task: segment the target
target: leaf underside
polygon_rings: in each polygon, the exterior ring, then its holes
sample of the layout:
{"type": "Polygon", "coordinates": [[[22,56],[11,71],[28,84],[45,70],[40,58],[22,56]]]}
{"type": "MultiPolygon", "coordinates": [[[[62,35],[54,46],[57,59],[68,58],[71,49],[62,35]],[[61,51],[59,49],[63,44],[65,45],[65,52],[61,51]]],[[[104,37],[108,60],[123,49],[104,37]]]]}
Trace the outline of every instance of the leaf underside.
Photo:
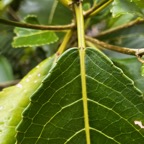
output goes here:
{"type": "MultiPolygon", "coordinates": [[[[23,119],[18,127],[17,142],[19,144],[86,144],[86,138],[84,120],[85,122],[83,105],[81,81],[80,66],[79,51],[76,47],[68,50],[61,56],[56,65],[49,74],[41,86],[31,98],[31,103],[23,114],[23,119]]],[[[144,104],[142,98],[143,97],[140,91],[134,87],[133,82],[102,53],[92,48],[87,48],[85,58],[87,88],[87,97],[88,109],[91,144],[138,144],[138,143],[142,144],[144,140],[144,129],[140,128],[140,126],[135,123],[139,121],[144,123],[144,104]]]]}
{"type": "Polygon", "coordinates": [[[16,132],[16,127],[21,120],[22,118],[22,113],[25,108],[29,103],[30,96],[32,95],[41,84],[42,80],[44,79],[47,74],[53,63],[54,56],[52,57],[47,59],[42,62],[32,70],[15,86],[10,87],[5,89],[1,92],[0,93],[0,144],[14,144],[16,141],[16,136],[15,138],[16,132]]]}

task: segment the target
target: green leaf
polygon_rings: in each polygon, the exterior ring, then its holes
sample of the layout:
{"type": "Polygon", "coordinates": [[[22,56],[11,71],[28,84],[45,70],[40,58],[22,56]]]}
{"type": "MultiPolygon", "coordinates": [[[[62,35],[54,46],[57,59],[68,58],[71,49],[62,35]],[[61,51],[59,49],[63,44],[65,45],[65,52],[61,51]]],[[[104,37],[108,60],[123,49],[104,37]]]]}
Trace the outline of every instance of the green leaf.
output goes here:
{"type": "Polygon", "coordinates": [[[30,97],[36,90],[41,84],[42,80],[44,79],[51,67],[53,63],[54,57],[52,57],[47,59],[42,62],[31,71],[22,79],[20,83],[19,83],[15,86],[10,87],[5,89],[1,92],[0,93],[0,144],[14,144],[16,140],[15,135],[16,135],[16,131],[15,129],[18,124],[22,118],[21,116],[24,109],[29,103],[30,97]]]}
{"type": "MultiPolygon", "coordinates": [[[[17,36],[14,39],[13,44],[12,42],[13,47],[28,47],[39,46],[53,43],[57,41],[58,39],[58,38],[54,32],[52,32],[44,30],[34,30],[32,29],[18,28],[19,27],[15,28],[15,32],[17,36]]],[[[28,15],[25,19],[24,21],[28,23],[35,24],[39,24],[39,23],[36,16],[32,15],[28,15]]]]}
{"type": "Polygon", "coordinates": [[[7,59],[3,56],[0,56],[0,82],[5,82],[6,81],[13,80],[13,74],[11,66],[7,59]]]}
{"type": "Polygon", "coordinates": [[[143,9],[144,7],[144,1],[142,0],[130,0],[130,2],[134,2],[138,7],[143,9]]]}
{"type": "Polygon", "coordinates": [[[31,13],[32,14],[33,14],[37,15],[40,21],[41,22],[46,24],[48,24],[46,23],[55,25],[58,24],[56,25],[60,24],[59,25],[71,23],[71,19],[73,18],[73,15],[71,11],[60,3],[59,2],[56,6],[55,3],[59,1],[55,0],[43,0],[42,2],[39,0],[25,0],[21,6],[19,10],[19,12],[21,16],[21,17],[25,17],[27,15],[31,13]]]}
{"type": "Polygon", "coordinates": [[[141,70],[141,74],[144,78],[144,65],[142,65],[141,70]]]}
{"type": "Polygon", "coordinates": [[[13,44],[12,42],[13,47],[28,47],[39,46],[53,43],[57,41],[58,39],[58,38],[55,34],[55,33],[47,31],[37,31],[25,29],[24,30],[17,28],[18,34],[17,32],[17,36],[14,39],[13,44]]]}
{"type": "Polygon", "coordinates": [[[127,13],[143,17],[144,16],[144,12],[143,14],[141,7],[142,8],[141,6],[144,6],[144,4],[143,0],[114,0],[112,9],[111,10],[112,13],[114,17],[116,17],[122,14],[127,14],[127,13]]]}
{"type": "Polygon", "coordinates": [[[38,0],[24,0],[22,4],[19,9],[19,13],[22,18],[24,18],[28,15],[30,14],[37,15],[40,21],[41,22],[46,24],[48,20],[48,16],[49,17],[52,5],[55,0],[51,1],[52,0],[43,0],[42,2],[38,0]]]}
{"type": "MultiPolygon", "coordinates": [[[[17,66],[18,65],[17,61],[21,59],[20,58],[23,54],[24,53],[24,49],[16,49],[12,48],[11,44],[14,36],[12,27],[11,26],[1,25],[0,28],[0,35],[1,33],[0,42],[0,53],[6,57],[7,57],[9,61],[10,61],[12,66],[15,65],[15,67],[17,62],[17,66]]],[[[14,67],[13,68],[14,70],[14,67]]]]}
{"type": "Polygon", "coordinates": [[[144,77],[142,77],[143,73],[143,66],[140,65],[142,65],[138,60],[137,58],[126,58],[124,59],[112,59],[116,65],[122,69],[126,75],[130,77],[134,82],[137,87],[144,93],[144,77]]]}
{"type": "MultiPolygon", "coordinates": [[[[108,41],[110,43],[114,45],[116,45],[124,47],[135,48],[139,48],[143,47],[144,43],[144,30],[143,32],[144,27],[143,23],[138,23],[138,24],[128,27],[115,31],[112,32],[99,37],[98,38],[104,41],[108,41]]],[[[119,57],[118,55],[117,57],[119,57]]]]}
{"type": "Polygon", "coordinates": [[[133,15],[125,14],[126,15],[122,15],[118,17],[110,17],[108,22],[108,26],[109,30],[111,28],[117,27],[121,25],[126,24],[134,19],[134,16],[133,15]]]}
{"type": "Polygon", "coordinates": [[[0,0],[0,13],[13,1],[11,0],[0,0]]]}
{"type": "Polygon", "coordinates": [[[144,105],[142,93],[134,86],[132,81],[104,55],[100,52],[91,48],[87,48],[85,52],[86,82],[87,80],[87,99],[82,99],[82,89],[80,67],[79,49],[73,48],[68,50],[62,55],[41,86],[31,98],[31,104],[27,108],[23,114],[23,119],[18,128],[17,143],[24,144],[86,144],[86,130],[90,135],[91,144],[129,144],[134,144],[143,143],[144,139],[144,131],[139,123],[144,123],[144,105]],[[84,113],[88,110],[89,117],[84,117],[84,113]],[[83,103],[88,104],[88,109],[83,107],[83,103]],[[85,121],[90,122],[85,128],[85,121]]]}
{"type": "Polygon", "coordinates": [[[26,23],[35,24],[40,24],[40,23],[36,15],[27,15],[24,19],[24,20],[26,23]]]}
{"type": "Polygon", "coordinates": [[[51,19],[50,16],[52,16],[53,7],[51,7],[51,13],[50,14],[52,15],[49,15],[49,21],[51,24],[62,24],[60,25],[71,23],[72,17],[73,19],[73,14],[71,10],[70,10],[66,7],[64,6],[60,3],[58,3],[58,4],[53,15],[52,22],[50,19],[51,19]]]}

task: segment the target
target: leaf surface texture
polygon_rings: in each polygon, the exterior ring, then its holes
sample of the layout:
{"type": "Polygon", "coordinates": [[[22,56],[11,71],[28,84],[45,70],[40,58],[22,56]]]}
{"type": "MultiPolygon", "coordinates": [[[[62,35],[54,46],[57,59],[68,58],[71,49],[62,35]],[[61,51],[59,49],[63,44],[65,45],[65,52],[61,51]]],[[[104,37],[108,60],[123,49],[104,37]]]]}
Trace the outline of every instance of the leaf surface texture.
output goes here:
{"type": "MultiPolygon", "coordinates": [[[[68,50],[62,55],[41,86],[31,98],[31,104],[27,108],[23,114],[23,118],[17,130],[18,130],[17,141],[21,144],[86,144],[85,121],[83,104],[81,80],[79,51],[76,47],[68,50]]],[[[134,144],[143,143],[144,139],[144,129],[140,127],[137,123],[138,122],[144,123],[144,112],[143,114],[144,106],[142,93],[138,89],[134,87],[133,81],[131,80],[118,68],[104,55],[99,51],[92,48],[87,48],[85,54],[86,77],[87,85],[87,97],[86,101],[88,105],[88,116],[89,123],[91,144],[114,144],[129,143],[134,144]]]]}
{"type": "Polygon", "coordinates": [[[14,38],[13,44],[12,42],[13,47],[27,47],[40,46],[53,43],[57,41],[58,39],[58,38],[54,32],[52,32],[45,30],[46,31],[40,30],[25,29],[23,28],[15,28],[15,32],[17,36],[15,37],[14,38]]]}
{"type": "Polygon", "coordinates": [[[5,89],[1,92],[0,93],[0,144],[14,144],[16,140],[16,136],[15,138],[16,132],[16,127],[22,118],[22,113],[26,106],[29,104],[31,95],[32,95],[41,84],[42,80],[44,79],[47,74],[53,63],[54,56],[52,57],[47,59],[42,62],[32,70],[16,85],[5,89]]]}

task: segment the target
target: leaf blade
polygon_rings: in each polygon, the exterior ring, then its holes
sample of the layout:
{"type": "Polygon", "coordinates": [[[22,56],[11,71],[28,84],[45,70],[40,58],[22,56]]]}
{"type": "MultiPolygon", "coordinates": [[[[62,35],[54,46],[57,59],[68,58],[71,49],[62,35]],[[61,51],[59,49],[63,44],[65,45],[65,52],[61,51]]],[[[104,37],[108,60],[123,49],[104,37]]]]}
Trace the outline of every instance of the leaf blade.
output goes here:
{"type": "Polygon", "coordinates": [[[141,9],[141,6],[144,5],[143,1],[142,0],[138,1],[140,0],[132,0],[134,1],[128,0],[114,0],[112,9],[111,10],[112,13],[114,17],[116,17],[123,14],[128,14],[126,13],[136,15],[142,17],[143,17],[144,14],[141,9]]]}
{"type": "Polygon", "coordinates": [[[7,59],[3,56],[0,56],[0,82],[3,82],[13,80],[13,74],[11,66],[7,59]]]}
{"type": "MultiPolygon", "coordinates": [[[[32,98],[32,102],[31,104],[24,113],[24,118],[19,126],[18,130],[19,132],[17,136],[18,143],[26,144],[32,143],[32,142],[36,144],[41,143],[47,143],[51,144],[55,143],[60,144],[75,143],[80,142],[78,143],[82,144],[86,143],[86,139],[82,136],[85,136],[84,113],[82,97],[82,91],[80,71],[80,62],[78,49],[70,49],[63,54],[44,82],[40,89],[35,94],[32,98]],[[32,133],[33,129],[37,127],[38,131],[32,133]]],[[[135,126],[134,121],[137,120],[144,122],[141,120],[144,118],[143,109],[142,93],[134,87],[133,82],[126,76],[123,73],[120,69],[113,65],[113,63],[104,55],[98,51],[87,47],[86,52],[85,62],[86,68],[87,88],[88,100],[87,98],[88,106],[89,118],[91,137],[91,143],[110,143],[114,144],[119,143],[129,143],[136,144],[137,140],[141,143],[144,139],[144,135],[143,131],[138,127],[140,126],[135,126]],[[131,137],[134,133],[135,137],[131,137]]]]}
{"type": "Polygon", "coordinates": [[[16,135],[16,131],[15,129],[22,117],[21,116],[23,109],[29,104],[29,100],[30,96],[34,93],[36,89],[40,86],[41,82],[47,74],[49,69],[50,69],[53,62],[54,57],[52,57],[50,58],[45,60],[35,68],[32,70],[15,86],[10,87],[3,90],[0,94],[0,116],[1,114],[0,121],[0,143],[3,144],[14,144],[16,140],[15,135],[16,135]]]}
{"type": "Polygon", "coordinates": [[[16,36],[14,39],[13,44],[12,42],[13,47],[17,48],[20,47],[29,47],[36,46],[40,46],[53,43],[57,41],[58,39],[58,38],[54,32],[44,31],[35,31],[37,30],[33,31],[34,32],[30,33],[29,32],[24,35],[20,36],[16,36]]]}
{"type": "MultiPolygon", "coordinates": [[[[27,47],[40,46],[53,43],[57,41],[58,39],[57,35],[53,32],[46,30],[38,30],[22,28],[16,27],[14,31],[16,34],[15,38],[14,36],[13,44],[12,42],[13,47],[17,48],[18,47],[27,47]]],[[[24,22],[32,24],[36,24],[38,25],[40,24],[36,16],[34,15],[28,15],[24,20],[24,22]]]]}

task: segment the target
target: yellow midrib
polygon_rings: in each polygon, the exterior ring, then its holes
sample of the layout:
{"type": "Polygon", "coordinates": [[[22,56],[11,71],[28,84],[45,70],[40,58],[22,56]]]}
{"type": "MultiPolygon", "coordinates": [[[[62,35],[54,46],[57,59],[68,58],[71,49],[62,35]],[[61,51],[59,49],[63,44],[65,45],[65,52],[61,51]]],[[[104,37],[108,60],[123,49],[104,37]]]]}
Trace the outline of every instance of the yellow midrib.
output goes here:
{"type": "Polygon", "coordinates": [[[82,93],[83,104],[84,112],[84,120],[86,135],[86,140],[87,144],[91,144],[90,139],[90,130],[89,121],[88,106],[87,94],[86,79],[86,75],[85,60],[85,49],[80,48],[82,49],[79,50],[80,60],[80,69],[81,77],[82,93]]]}
{"type": "Polygon", "coordinates": [[[82,94],[83,103],[84,113],[84,121],[86,136],[86,142],[87,144],[91,144],[90,137],[90,129],[89,122],[88,107],[87,94],[86,77],[85,59],[85,49],[86,51],[85,43],[85,39],[84,35],[85,37],[84,26],[84,20],[83,11],[82,2],[81,0],[78,4],[77,1],[74,5],[75,12],[76,16],[77,27],[78,41],[79,52],[80,60],[80,70],[81,78],[82,94]]]}

